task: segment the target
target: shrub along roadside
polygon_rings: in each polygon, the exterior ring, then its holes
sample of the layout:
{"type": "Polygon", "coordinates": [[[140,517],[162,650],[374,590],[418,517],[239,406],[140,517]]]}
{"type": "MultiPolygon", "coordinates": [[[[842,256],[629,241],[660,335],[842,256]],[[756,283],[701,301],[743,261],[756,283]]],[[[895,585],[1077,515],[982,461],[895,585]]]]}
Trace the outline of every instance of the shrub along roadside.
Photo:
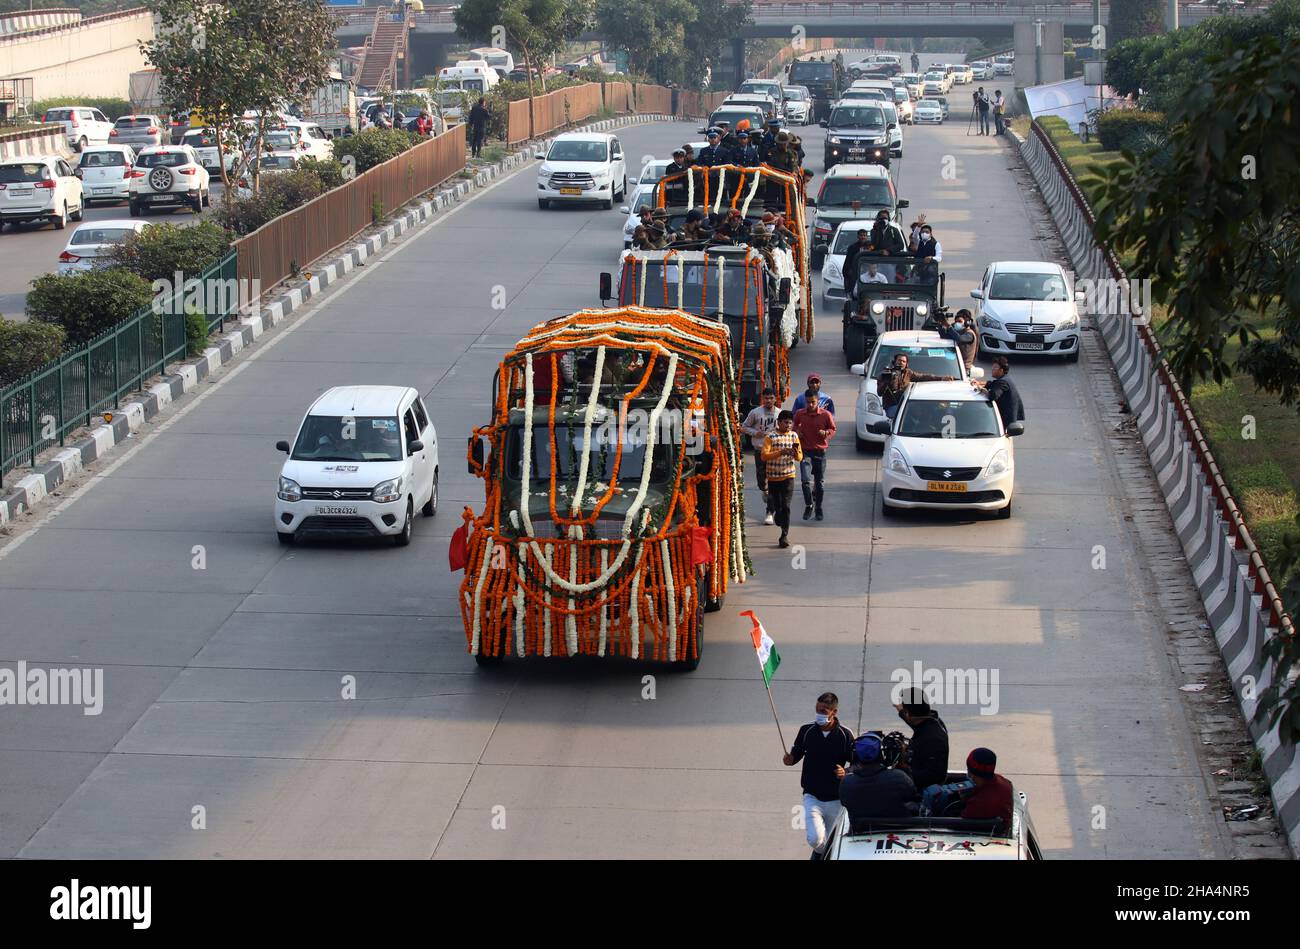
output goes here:
{"type": "Polygon", "coordinates": [[[154,295],[150,283],[135,274],[118,267],[67,275],[48,274],[32,280],[32,290],[27,294],[26,313],[34,320],[62,327],[67,335],[67,343],[74,346],[83,343],[128,318],[151,303],[154,295]]]}
{"type": "Polygon", "coordinates": [[[1097,136],[1102,149],[1113,151],[1127,149],[1139,155],[1149,150],[1153,145],[1163,141],[1168,131],[1167,117],[1162,113],[1137,109],[1112,109],[1100,114],[1096,119],[1097,136]]]}
{"type": "Polygon", "coordinates": [[[1105,150],[1100,143],[1093,141],[1084,143],[1070,127],[1066,121],[1056,116],[1047,116],[1035,120],[1049,136],[1077,182],[1086,190],[1084,179],[1105,165],[1122,160],[1119,152],[1105,150]]]}
{"type": "Polygon", "coordinates": [[[321,194],[325,189],[321,177],[309,168],[300,168],[267,176],[262,179],[260,192],[236,199],[214,211],[214,217],[222,225],[240,237],[251,233],[269,221],[296,208],[321,194]]]}
{"type": "Polygon", "coordinates": [[[0,388],[3,388],[43,366],[59,356],[66,335],[61,326],[35,321],[21,323],[5,320],[0,316],[0,388]]]}
{"type": "Polygon", "coordinates": [[[201,221],[194,225],[185,227],[167,223],[153,224],[114,248],[110,258],[114,266],[120,267],[150,282],[157,280],[172,280],[178,271],[185,277],[194,277],[223,257],[231,247],[231,236],[227,230],[209,221],[201,221]]]}
{"type": "Polygon", "coordinates": [[[423,140],[421,136],[398,129],[367,129],[354,135],[336,139],[333,144],[333,158],[341,163],[346,156],[351,156],[355,162],[355,173],[360,174],[399,155],[423,140]]]}

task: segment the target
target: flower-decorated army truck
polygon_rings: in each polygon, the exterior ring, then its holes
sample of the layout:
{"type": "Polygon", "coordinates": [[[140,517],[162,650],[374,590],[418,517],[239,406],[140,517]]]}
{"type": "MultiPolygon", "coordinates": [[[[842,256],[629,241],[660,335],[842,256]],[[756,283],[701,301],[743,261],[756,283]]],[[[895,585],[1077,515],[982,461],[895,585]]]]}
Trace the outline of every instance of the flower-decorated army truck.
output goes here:
{"type": "Polygon", "coordinates": [[[492,419],[470,437],[469,470],[485,481],[485,505],[477,516],[467,507],[451,548],[451,568],[465,570],[459,598],[469,650],[479,664],[495,664],[507,656],[619,656],[696,668],[701,654],[704,611],[719,608],[730,582],[742,582],[750,570],[743,531],[741,449],[727,326],[680,311],[626,308],[582,311],[537,325],[503,360],[494,383],[492,419]]]}

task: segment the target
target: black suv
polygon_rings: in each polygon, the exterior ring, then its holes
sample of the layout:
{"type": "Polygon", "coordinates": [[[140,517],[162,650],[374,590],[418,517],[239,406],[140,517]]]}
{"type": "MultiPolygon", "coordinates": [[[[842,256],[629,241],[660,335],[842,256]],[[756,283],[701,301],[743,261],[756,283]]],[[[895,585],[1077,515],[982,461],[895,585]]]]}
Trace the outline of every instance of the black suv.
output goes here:
{"type": "Polygon", "coordinates": [[[891,157],[888,126],[885,111],[878,106],[862,100],[857,100],[852,103],[839,103],[832,108],[829,118],[818,123],[827,130],[824,148],[824,166],[826,170],[841,162],[860,164],[879,164],[889,168],[891,157]]]}

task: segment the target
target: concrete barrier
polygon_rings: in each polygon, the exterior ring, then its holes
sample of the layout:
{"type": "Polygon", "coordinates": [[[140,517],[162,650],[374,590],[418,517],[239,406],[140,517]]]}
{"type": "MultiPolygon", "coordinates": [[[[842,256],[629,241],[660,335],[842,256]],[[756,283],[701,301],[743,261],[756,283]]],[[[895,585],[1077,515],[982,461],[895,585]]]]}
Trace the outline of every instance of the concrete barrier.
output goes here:
{"type": "MultiPolygon", "coordinates": [[[[1300,857],[1300,758],[1295,747],[1282,744],[1275,729],[1262,729],[1254,721],[1259,695],[1272,684],[1272,668],[1261,652],[1271,638],[1293,629],[1204,438],[1182,390],[1172,376],[1145,318],[1116,312],[1091,315],[1107,347],[1172,518],[1253,741],[1260,752],[1277,813],[1294,854],[1300,857]]],[[[1111,253],[1094,239],[1094,218],[1069,170],[1036,125],[1020,149],[1065,242],[1077,277],[1093,280],[1128,279],[1111,253]]]]}
{"type": "Polygon", "coordinates": [[[0,134],[0,160],[18,157],[32,157],[52,154],[67,158],[71,157],[72,153],[68,145],[66,133],[62,125],[44,125],[40,128],[0,134]]]}

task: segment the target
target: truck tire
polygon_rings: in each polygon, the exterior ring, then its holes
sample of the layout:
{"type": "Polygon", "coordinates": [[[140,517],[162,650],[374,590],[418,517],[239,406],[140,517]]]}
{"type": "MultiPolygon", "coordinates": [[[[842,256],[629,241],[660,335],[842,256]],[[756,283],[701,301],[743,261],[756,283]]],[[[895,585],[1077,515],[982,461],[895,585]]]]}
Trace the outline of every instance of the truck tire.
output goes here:
{"type": "Polygon", "coordinates": [[[846,369],[850,368],[853,364],[865,361],[866,335],[862,329],[852,325],[848,325],[845,331],[845,365],[846,369]]]}

